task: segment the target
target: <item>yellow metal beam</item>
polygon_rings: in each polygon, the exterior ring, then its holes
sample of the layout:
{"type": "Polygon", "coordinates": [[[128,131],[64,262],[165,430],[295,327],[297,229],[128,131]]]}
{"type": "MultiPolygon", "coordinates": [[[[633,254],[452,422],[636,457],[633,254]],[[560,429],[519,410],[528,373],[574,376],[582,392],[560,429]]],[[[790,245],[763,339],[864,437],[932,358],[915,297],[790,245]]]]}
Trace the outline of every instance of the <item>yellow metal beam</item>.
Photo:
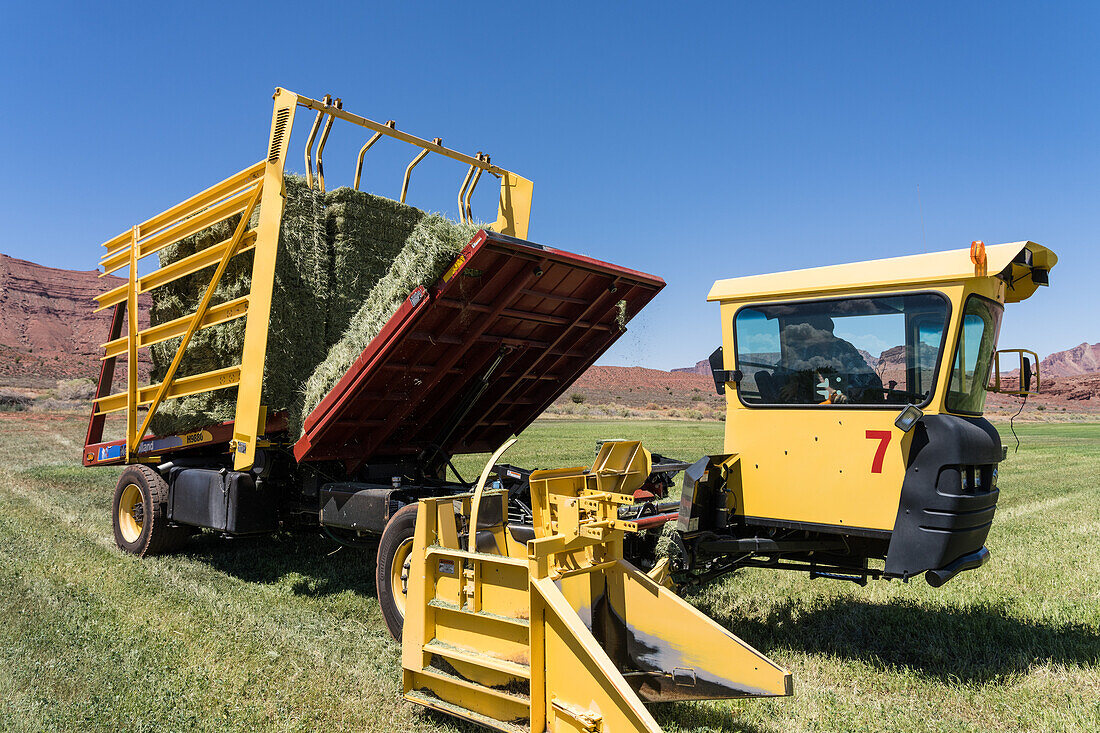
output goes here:
{"type": "MultiPolygon", "coordinates": [[[[234,386],[239,382],[240,364],[190,377],[183,377],[175,379],[165,395],[165,400],[234,386]]],[[[96,414],[106,414],[127,409],[127,392],[121,392],[96,400],[96,414]]],[[[142,387],[137,390],[135,405],[139,407],[151,404],[160,386],[159,383],[142,387]]]]}
{"type": "MultiPolygon", "coordinates": [[[[169,389],[192,336],[200,327],[216,288],[237,247],[240,243],[248,226],[248,221],[260,199],[263,190],[260,186],[249,200],[229,246],[224,253],[188,326],[183,335],[172,362],[153,400],[140,429],[133,435],[132,446],[136,448],[137,442],[145,432],[159,405],[163,400],[169,389]]],[[[129,338],[131,352],[136,351],[136,334],[132,331],[129,338]]],[[[133,278],[131,278],[131,291],[135,291],[133,278]]],[[[131,248],[132,253],[137,249],[131,248]]]]}
{"type": "MultiPolygon", "coordinates": [[[[231,197],[167,229],[163,229],[156,235],[141,240],[136,246],[138,258],[143,258],[179,240],[202,231],[221,221],[245,210],[254,194],[254,188],[250,187],[242,190],[231,197]]],[[[102,258],[101,263],[104,268],[102,275],[109,274],[125,266],[128,255],[128,248],[115,254],[102,258]]]]}
{"type": "MultiPolygon", "coordinates": [[[[137,278],[137,289],[140,294],[217,264],[232,241],[232,236],[194,254],[164,266],[144,276],[137,278]]],[[[93,298],[100,304],[94,311],[98,312],[125,300],[127,296],[128,284],[125,283],[93,298]]],[[[256,236],[255,230],[248,230],[234,254],[240,254],[254,248],[256,236]]]]}
{"type": "Polygon", "coordinates": [[[132,437],[136,433],[138,401],[138,367],[136,337],[138,329],[138,312],[136,288],[138,252],[137,243],[140,237],[140,226],[134,226],[131,230],[131,243],[127,251],[129,264],[127,310],[127,379],[126,414],[127,456],[132,455],[137,443],[132,437]]]}
{"type": "Polygon", "coordinates": [[[283,174],[288,143],[299,98],[295,94],[277,89],[274,98],[268,156],[264,173],[259,222],[252,269],[249,311],[247,316],[235,415],[233,448],[235,470],[245,470],[253,465],[257,440],[262,429],[258,422],[261,406],[263,379],[276,259],[286,193],[283,174]]]}
{"type": "MultiPolygon", "coordinates": [[[[244,187],[251,186],[259,180],[263,172],[264,162],[260,161],[226,179],[138,225],[141,231],[149,235],[174,222],[240,191],[244,187]]],[[[130,244],[131,233],[127,231],[102,244],[107,250],[105,257],[114,254],[130,244]]]]}
{"type": "MultiPolygon", "coordinates": [[[[194,316],[192,313],[137,333],[137,348],[143,348],[182,335],[186,332],[194,316]]],[[[199,330],[244,316],[247,312],[248,296],[243,296],[216,306],[209,307],[199,326],[199,330]]],[[[129,337],[122,337],[104,344],[105,353],[101,360],[121,355],[127,352],[129,337]]]]}

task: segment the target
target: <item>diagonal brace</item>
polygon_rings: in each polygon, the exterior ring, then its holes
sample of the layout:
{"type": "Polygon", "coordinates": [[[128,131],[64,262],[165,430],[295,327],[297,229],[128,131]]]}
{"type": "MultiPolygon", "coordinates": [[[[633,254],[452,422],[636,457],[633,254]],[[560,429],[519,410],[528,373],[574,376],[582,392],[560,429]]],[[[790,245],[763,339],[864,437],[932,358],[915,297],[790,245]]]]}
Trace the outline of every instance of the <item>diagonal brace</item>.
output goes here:
{"type": "Polygon", "coordinates": [[[199,328],[208,309],[215,290],[231,258],[235,255],[246,232],[253,212],[260,199],[263,188],[262,182],[257,187],[246,208],[229,244],[226,249],[186,330],[171,364],[151,404],[139,430],[127,437],[127,450],[132,460],[139,441],[146,431],[157,408],[165,398],[187,347],[193,335],[199,328]]]}

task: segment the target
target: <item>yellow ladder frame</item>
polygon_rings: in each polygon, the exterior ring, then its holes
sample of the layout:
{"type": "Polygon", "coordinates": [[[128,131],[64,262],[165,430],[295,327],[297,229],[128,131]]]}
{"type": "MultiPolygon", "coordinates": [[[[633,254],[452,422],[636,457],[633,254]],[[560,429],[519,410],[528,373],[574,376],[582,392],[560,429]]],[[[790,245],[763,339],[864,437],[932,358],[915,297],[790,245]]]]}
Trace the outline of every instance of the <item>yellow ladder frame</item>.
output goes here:
{"type": "Polygon", "coordinates": [[[339,101],[318,101],[279,88],[275,90],[267,158],[104,243],[107,252],[100,258],[102,277],[128,268],[127,282],[96,296],[97,312],[123,303],[127,312],[125,334],[104,344],[104,360],[127,356],[127,389],[95,400],[95,415],[126,412],[126,460],[136,462],[138,447],[158,407],[164,400],[225,388],[238,387],[232,445],[235,470],[245,470],[253,466],[257,444],[265,428],[266,409],[260,404],[278,243],[285,202],[284,168],[296,110],[299,106],[318,112],[313,133],[326,116],[326,132],[336,118],[415,146],[423,149],[406,171],[403,192],[407,189],[412,166],[431,151],[471,166],[459,198],[468,216],[469,195],[462,201],[473,172],[487,172],[501,180],[496,231],[525,239],[528,229],[532,188],[531,181],[490,163],[487,155],[469,156],[443,146],[440,139],[429,141],[343,110],[339,101]],[[191,337],[200,330],[245,317],[245,334],[240,363],[195,375],[175,376],[191,337]],[[166,323],[141,329],[138,323],[138,296],[216,264],[214,272],[195,311],[166,323]],[[230,238],[141,276],[138,272],[142,258],[239,214],[242,219],[230,238]],[[214,291],[231,258],[248,250],[254,251],[250,292],[245,296],[211,307],[214,291]],[[138,385],[138,350],[178,336],[181,340],[165,377],[159,384],[138,385]],[[257,227],[249,228],[251,215],[259,207],[257,227]],[[140,408],[149,407],[139,423],[140,408]]]}

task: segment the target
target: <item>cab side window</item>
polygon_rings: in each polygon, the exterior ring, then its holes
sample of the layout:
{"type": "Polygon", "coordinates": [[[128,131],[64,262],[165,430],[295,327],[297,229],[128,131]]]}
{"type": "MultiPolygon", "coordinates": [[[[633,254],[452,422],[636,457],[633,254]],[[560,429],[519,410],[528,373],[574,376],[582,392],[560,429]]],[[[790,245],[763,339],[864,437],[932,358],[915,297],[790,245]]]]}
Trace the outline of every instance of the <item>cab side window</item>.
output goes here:
{"type": "Polygon", "coordinates": [[[756,309],[745,308],[739,312],[736,319],[737,339],[737,364],[743,375],[738,389],[746,400],[764,403],[773,403],[777,401],[776,385],[773,378],[780,361],[780,329],[778,320],[767,318],[765,313],[756,309]]]}

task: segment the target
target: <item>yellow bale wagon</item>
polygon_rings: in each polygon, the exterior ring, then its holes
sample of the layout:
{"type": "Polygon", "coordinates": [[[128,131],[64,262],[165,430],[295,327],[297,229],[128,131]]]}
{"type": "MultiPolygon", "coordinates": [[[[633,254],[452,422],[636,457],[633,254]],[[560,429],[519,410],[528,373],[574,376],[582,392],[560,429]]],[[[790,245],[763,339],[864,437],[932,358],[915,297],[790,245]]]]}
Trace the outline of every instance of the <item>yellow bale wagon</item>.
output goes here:
{"type": "Polygon", "coordinates": [[[686,462],[651,453],[634,441],[603,441],[591,467],[531,470],[500,462],[513,440],[623,333],[626,324],[665,284],[658,277],[526,241],[532,184],[478,154],[471,157],[345,111],[338,99],[318,101],[277,89],[266,159],[105,243],[104,272],[129,271],[127,283],[98,297],[115,314],[85,448],[85,466],[125,464],[112,509],[118,547],[139,555],[177,550],[198,527],[229,536],[318,527],[343,544],[377,544],[376,581],[383,616],[401,647],[406,699],[501,731],[659,732],[646,702],[790,695],[792,675],[681,600],[675,592],[744,568],[788,569],[865,584],[869,579],[925,577],[934,587],[989,560],[985,542],[997,507],[999,465],[1007,455],[994,428],[981,416],[987,391],[1028,395],[1040,379],[1033,352],[995,350],[1004,304],[1022,301],[1046,284],[1057,257],[1040,244],[1022,242],[717,281],[708,299],[720,304],[722,345],[710,358],[716,389],[727,401],[724,453],[686,462]],[[413,168],[431,151],[467,165],[458,198],[462,218],[471,219],[471,193],[483,171],[501,179],[497,223],[476,235],[437,284],[415,289],[341,380],[305,420],[302,436],[290,436],[279,406],[260,404],[266,337],[283,204],[283,170],[296,109],[316,112],[304,153],[310,185],[324,188],[323,150],[335,119],[371,132],[354,164],[357,187],[365,153],[384,136],[420,147],[401,181],[403,202],[413,168]],[[146,435],[151,417],[164,400],[225,387],[237,388],[236,419],[185,435],[146,435]],[[176,278],[212,271],[210,285],[190,315],[148,329],[137,327],[136,298],[176,278]],[[237,318],[247,319],[243,354],[227,354],[223,368],[181,378],[174,374],[194,332],[237,318]],[[140,260],[236,214],[244,214],[233,236],[172,264],[140,275],[140,260]],[[183,338],[167,377],[160,384],[138,384],[137,350],[174,337],[183,338]],[[255,251],[249,295],[211,306],[211,296],[231,257],[255,251]],[[452,456],[497,449],[477,482],[467,482],[453,469],[452,456]],[[114,411],[126,414],[123,438],[103,440],[105,417],[114,411]],[[114,362],[127,355],[126,389],[111,395],[114,362]],[[671,550],[657,555],[662,531],[671,550]]]}

